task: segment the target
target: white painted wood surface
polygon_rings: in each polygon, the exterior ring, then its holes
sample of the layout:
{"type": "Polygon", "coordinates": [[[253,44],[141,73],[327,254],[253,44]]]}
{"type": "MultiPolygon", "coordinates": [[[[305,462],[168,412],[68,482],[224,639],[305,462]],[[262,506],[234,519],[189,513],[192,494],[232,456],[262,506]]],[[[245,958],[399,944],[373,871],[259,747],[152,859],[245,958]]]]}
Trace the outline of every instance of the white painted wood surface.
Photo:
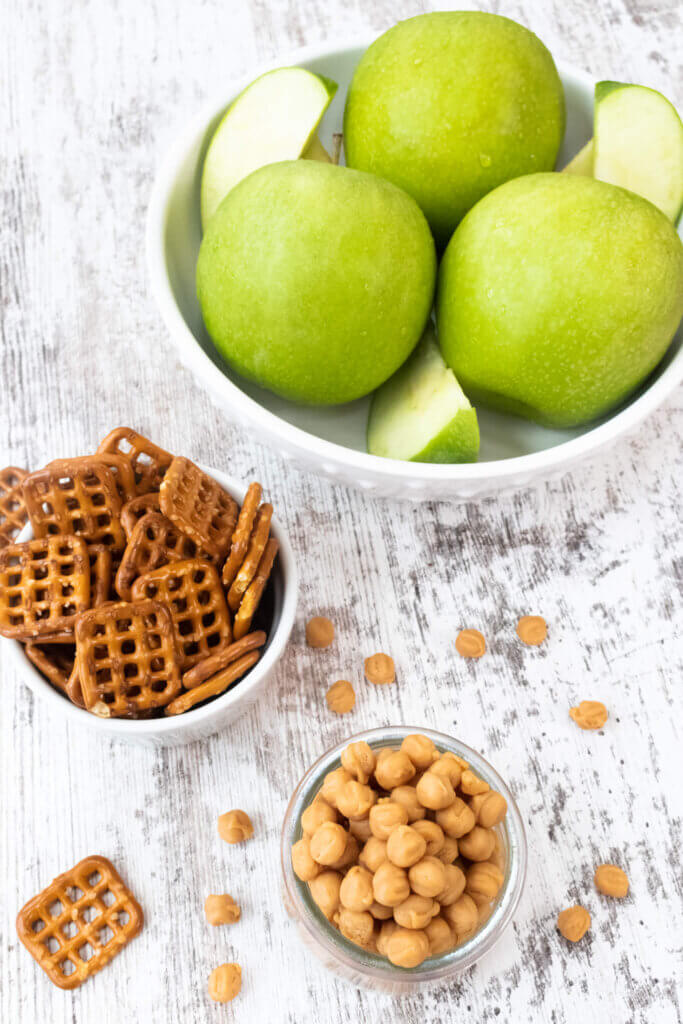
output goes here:
{"type": "MultiPolygon", "coordinates": [[[[160,753],[102,742],[53,720],[10,668],[0,643],[0,1020],[5,1024],[136,1021],[155,1024],[222,1019],[329,1024],[353,1020],[673,1024],[681,1021],[682,956],[681,617],[683,610],[682,473],[683,391],[645,424],[641,433],[552,485],[467,507],[376,502],[285,469],[282,460],[224,421],[173,357],[147,291],[142,247],[145,209],[155,166],[175,131],[206,97],[257,62],[299,45],[385,28],[398,18],[433,6],[401,0],[238,0],[4,3],[0,44],[2,377],[0,460],[36,467],[51,457],[88,450],[111,426],[129,422],[170,448],[265,485],[296,544],[303,581],[299,627],[269,695],[224,736],[160,753]],[[303,953],[281,904],[278,857],[279,826],[290,792],[305,768],[323,749],[360,728],[398,722],[441,727],[482,750],[510,781],[524,814],[530,846],[529,881],[514,925],[488,957],[457,983],[397,1001],[341,984],[303,953]],[[112,857],[140,898],[148,920],[143,934],[103,973],[72,995],[51,987],[17,940],[13,920],[19,906],[58,873],[92,851],[112,857]],[[225,959],[243,964],[243,993],[230,1008],[215,1008],[206,995],[207,973],[225,959]],[[605,859],[624,865],[633,887],[626,902],[608,902],[591,887],[593,867],[605,859]],[[216,837],[216,816],[237,805],[252,813],[257,836],[244,847],[229,848],[216,837]],[[578,900],[594,915],[589,939],[571,948],[554,931],[557,911],[578,900]],[[243,919],[232,928],[212,929],[203,921],[202,902],[210,891],[229,891],[243,906],[243,919]],[[602,698],[611,711],[604,735],[582,733],[568,720],[568,706],[583,698],[602,698]],[[396,686],[378,690],[362,682],[362,658],[378,648],[393,653],[400,671],[396,686]],[[338,641],[327,653],[307,651],[300,626],[313,613],[329,614],[338,625],[338,641]],[[325,688],[339,676],[354,680],[359,698],[353,715],[333,719],[324,705],[325,688]],[[550,641],[538,651],[521,648],[514,635],[516,617],[539,612],[550,621],[550,641]],[[453,639],[460,626],[480,627],[491,651],[472,665],[454,656],[453,639]]],[[[677,0],[524,0],[480,5],[525,21],[561,57],[604,77],[649,83],[681,101],[681,8],[677,0]]]]}

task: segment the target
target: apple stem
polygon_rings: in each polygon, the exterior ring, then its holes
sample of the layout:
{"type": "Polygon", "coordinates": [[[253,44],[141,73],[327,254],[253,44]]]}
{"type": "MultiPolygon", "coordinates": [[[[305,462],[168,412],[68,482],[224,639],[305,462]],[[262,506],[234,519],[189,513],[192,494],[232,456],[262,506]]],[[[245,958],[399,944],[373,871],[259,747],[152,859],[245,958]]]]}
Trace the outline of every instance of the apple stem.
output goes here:
{"type": "Polygon", "coordinates": [[[333,165],[338,165],[340,160],[343,136],[343,133],[334,133],[333,136],[332,152],[331,156],[333,165]]]}

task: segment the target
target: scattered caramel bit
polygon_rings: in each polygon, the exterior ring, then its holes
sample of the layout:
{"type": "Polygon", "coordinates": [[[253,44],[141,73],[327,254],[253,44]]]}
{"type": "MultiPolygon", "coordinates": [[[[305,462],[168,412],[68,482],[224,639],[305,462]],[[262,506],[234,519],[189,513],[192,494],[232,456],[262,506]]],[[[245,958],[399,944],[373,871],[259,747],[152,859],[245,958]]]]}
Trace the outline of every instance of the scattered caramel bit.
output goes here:
{"type": "Polygon", "coordinates": [[[486,642],[482,633],[475,629],[464,629],[459,632],[455,642],[456,651],[463,657],[477,659],[481,657],[486,651],[486,642]]]}
{"type": "Polygon", "coordinates": [[[604,704],[598,701],[583,701],[576,707],[570,708],[569,712],[570,716],[579,727],[585,730],[598,730],[604,726],[608,717],[608,712],[604,704]]]}
{"type": "Polygon", "coordinates": [[[560,912],[557,919],[557,926],[563,937],[572,942],[578,942],[583,937],[590,927],[591,923],[591,918],[589,913],[586,909],[579,905],[575,905],[560,912]]]}
{"type": "Polygon", "coordinates": [[[545,620],[540,616],[522,616],[517,623],[516,631],[518,636],[523,643],[533,646],[539,645],[547,638],[547,625],[545,620]]]}
{"type": "Polygon", "coordinates": [[[307,622],[305,630],[306,642],[309,647],[316,648],[327,648],[333,643],[335,630],[333,623],[328,619],[324,617],[317,616],[312,618],[307,622]]]}
{"type": "Polygon", "coordinates": [[[326,697],[327,704],[331,711],[337,714],[344,714],[350,712],[355,705],[355,692],[350,682],[345,680],[339,680],[332,685],[327,692],[326,697]]]}
{"type": "Polygon", "coordinates": [[[236,844],[250,839],[253,835],[254,829],[251,821],[248,815],[242,810],[236,809],[225,813],[218,818],[218,831],[221,838],[231,844],[236,844]]]}
{"type": "Polygon", "coordinates": [[[377,653],[365,659],[364,666],[366,679],[370,682],[376,685],[383,685],[395,682],[395,665],[393,659],[388,655],[381,653],[377,653]]]}
{"type": "Polygon", "coordinates": [[[239,905],[235,903],[231,896],[227,894],[214,894],[207,897],[205,903],[205,913],[207,920],[211,925],[216,926],[234,923],[240,919],[241,913],[241,909],[239,905]]]}
{"type": "Polygon", "coordinates": [[[603,894],[611,897],[620,898],[626,897],[629,887],[629,881],[627,876],[621,868],[612,864],[602,864],[597,867],[594,876],[594,883],[597,889],[603,894]]]}
{"type": "Polygon", "coordinates": [[[208,985],[209,996],[216,1002],[223,1003],[229,1002],[237,996],[241,989],[241,967],[235,963],[227,963],[221,965],[213,970],[210,975],[208,985]]]}

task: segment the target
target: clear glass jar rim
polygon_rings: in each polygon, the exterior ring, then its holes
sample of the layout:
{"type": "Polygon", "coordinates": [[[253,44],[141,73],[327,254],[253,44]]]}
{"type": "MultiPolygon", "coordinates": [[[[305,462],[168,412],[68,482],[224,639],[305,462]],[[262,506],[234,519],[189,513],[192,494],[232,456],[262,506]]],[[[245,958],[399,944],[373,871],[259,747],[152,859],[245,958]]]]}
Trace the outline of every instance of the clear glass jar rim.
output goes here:
{"type": "Polygon", "coordinates": [[[286,897],[309,936],[332,959],[372,981],[384,980],[396,986],[404,979],[407,988],[419,981],[434,981],[443,979],[467,969],[493,947],[509,924],[519,903],[525,881],[527,861],[527,843],[521,814],[507,784],[483,756],[458,739],[421,726],[388,726],[355,734],[326,751],[306,772],[296,787],[285,813],[281,842],[281,865],[286,897]],[[342,751],[349,743],[364,741],[375,747],[400,743],[404,737],[416,733],[429,736],[437,747],[450,750],[466,759],[477,773],[506,799],[508,806],[504,830],[508,848],[508,861],[505,880],[491,916],[473,938],[448,954],[429,959],[417,968],[409,969],[397,968],[383,957],[368,953],[344,938],[322,915],[305,895],[306,886],[294,874],[291,863],[291,846],[300,836],[300,814],[320,786],[324,775],[339,765],[342,751]]]}

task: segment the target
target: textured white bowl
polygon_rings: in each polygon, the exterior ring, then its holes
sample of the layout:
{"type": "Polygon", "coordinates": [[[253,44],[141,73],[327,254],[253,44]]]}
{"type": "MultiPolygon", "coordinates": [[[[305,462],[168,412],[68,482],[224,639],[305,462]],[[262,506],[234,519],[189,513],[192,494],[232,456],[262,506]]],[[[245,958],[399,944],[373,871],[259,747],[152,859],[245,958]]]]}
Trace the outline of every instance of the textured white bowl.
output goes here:
{"type": "MultiPolygon", "coordinates": [[[[272,67],[297,64],[336,80],[340,88],[323,121],[322,141],[329,146],[333,132],[341,130],[345,95],[356,65],[371,39],[332,48],[306,48],[250,72],[184,127],[157,175],[148,210],[146,249],[152,290],[179,357],[225,413],[299,467],[376,494],[418,500],[451,499],[462,500],[527,485],[537,478],[561,475],[574,463],[632,429],[670,394],[683,377],[683,332],[679,331],[665,358],[645,383],[625,405],[599,423],[567,431],[548,430],[524,420],[478,408],[482,438],[480,461],[476,464],[438,465],[401,462],[368,455],[364,447],[368,397],[341,407],[311,408],[294,405],[240,378],[220,359],[204,327],[195,290],[195,268],[201,237],[199,210],[199,181],[204,152],[222,111],[251,80],[272,67]]],[[[594,80],[580,70],[559,63],[567,104],[567,130],[557,166],[563,166],[591,136],[594,80]]]]}
{"type": "MultiPolygon", "coordinates": [[[[48,682],[29,660],[20,642],[4,640],[11,653],[18,675],[31,688],[37,699],[46,702],[57,715],[64,715],[77,727],[89,729],[105,738],[160,747],[182,744],[203,738],[221,730],[251,706],[267,683],[286,647],[294,622],[297,600],[298,580],[292,547],[282,525],[273,517],[271,529],[279,544],[279,552],[271,578],[273,615],[267,642],[256,665],[225,693],[202,706],[177,716],[145,720],[103,719],[74,705],[48,682]]],[[[202,467],[241,503],[246,489],[226,474],[212,468],[202,467]]],[[[32,532],[27,526],[19,536],[20,540],[30,539],[32,532]]]]}

